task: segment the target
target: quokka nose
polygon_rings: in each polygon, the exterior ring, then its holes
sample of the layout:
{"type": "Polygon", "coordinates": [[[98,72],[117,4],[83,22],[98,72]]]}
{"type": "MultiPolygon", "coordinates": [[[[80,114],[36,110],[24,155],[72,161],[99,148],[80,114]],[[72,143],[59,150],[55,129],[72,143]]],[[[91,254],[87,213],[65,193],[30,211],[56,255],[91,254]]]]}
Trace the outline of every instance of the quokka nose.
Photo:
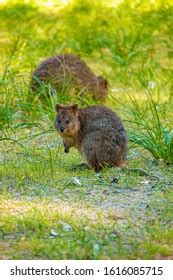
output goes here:
{"type": "Polygon", "coordinates": [[[63,133],[65,129],[64,127],[60,127],[60,131],[63,133]]]}

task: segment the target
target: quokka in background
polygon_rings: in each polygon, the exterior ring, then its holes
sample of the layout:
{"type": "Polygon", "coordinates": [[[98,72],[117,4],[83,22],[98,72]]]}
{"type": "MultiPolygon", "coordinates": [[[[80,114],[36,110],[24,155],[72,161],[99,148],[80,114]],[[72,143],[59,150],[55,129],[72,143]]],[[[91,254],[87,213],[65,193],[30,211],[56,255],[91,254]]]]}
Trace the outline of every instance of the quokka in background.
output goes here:
{"type": "Polygon", "coordinates": [[[96,76],[93,72],[87,65],[84,61],[77,56],[73,54],[64,54],[51,57],[43,61],[36,69],[33,74],[31,83],[32,91],[37,92],[43,86],[47,86],[49,85],[58,92],[67,92],[70,94],[76,94],[76,95],[80,93],[84,95],[90,94],[95,100],[103,101],[104,102],[107,96],[108,92],[108,81],[101,76],[96,76]]]}

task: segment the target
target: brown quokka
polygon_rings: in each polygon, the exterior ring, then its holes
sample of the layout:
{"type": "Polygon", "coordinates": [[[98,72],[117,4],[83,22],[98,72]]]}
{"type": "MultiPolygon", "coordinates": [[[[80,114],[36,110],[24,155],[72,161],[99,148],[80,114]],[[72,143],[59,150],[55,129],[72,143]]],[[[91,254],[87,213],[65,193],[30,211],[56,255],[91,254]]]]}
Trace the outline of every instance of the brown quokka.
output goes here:
{"type": "Polygon", "coordinates": [[[124,127],[120,119],[112,110],[101,106],[97,106],[87,107],[80,110],[76,104],[67,106],[56,104],[56,110],[57,114],[55,120],[54,126],[58,133],[63,139],[64,149],[65,152],[69,152],[70,147],[75,147],[86,160],[89,168],[98,171],[105,166],[117,166],[121,167],[125,166],[127,158],[127,135],[124,127]]]}
{"type": "Polygon", "coordinates": [[[38,91],[42,83],[46,84],[46,85],[50,84],[55,90],[60,92],[73,91],[77,94],[81,92],[85,94],[87,93],[91,94],[97,100],[104,101],[108,93],[108,81],[101,76],[97,77],[87,65],[86,63],[77,56],[72,54],[63,54],[48,58],[41,63],[34,72],[32,78],[31,86],[33,91],[38,91]]]}

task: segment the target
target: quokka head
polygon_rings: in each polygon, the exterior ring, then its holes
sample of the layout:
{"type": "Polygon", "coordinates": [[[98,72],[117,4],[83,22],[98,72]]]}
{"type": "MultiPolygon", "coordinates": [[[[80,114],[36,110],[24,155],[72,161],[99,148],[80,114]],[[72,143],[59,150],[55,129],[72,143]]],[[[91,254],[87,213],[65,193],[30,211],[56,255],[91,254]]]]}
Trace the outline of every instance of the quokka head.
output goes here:
{"type": "Polygon", "coordinates": [[[76,104],[66,106],[61,104],[57,104],[55,107],[56,113],[57,113],[56,115],[54,124],[55,128],[60,135],[61,137],[66,138],[74,137],[78,132],[80,128],[80,124],[79,119],[78,117],[79,113],[78,105],[76,104]]]}

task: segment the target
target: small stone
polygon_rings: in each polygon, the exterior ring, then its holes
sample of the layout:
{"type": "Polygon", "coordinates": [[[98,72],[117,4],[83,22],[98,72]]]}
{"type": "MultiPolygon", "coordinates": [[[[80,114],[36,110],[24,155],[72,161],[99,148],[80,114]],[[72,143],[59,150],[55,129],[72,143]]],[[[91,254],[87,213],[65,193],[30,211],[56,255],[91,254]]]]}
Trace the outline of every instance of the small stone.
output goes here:
{"type": "Polygon", "coordinates": [[[51,234],[49,235],[54,237],[58,236],[58,233],[53,229],[51,229],[50,233],[51,234]]]}
{"type": "Polygon", "coordinates": [[[74,185],[82,186],[80,185],[82,185],[78,178],[76,177],[72,177],[71,180],[74,185]]]}
{"type": "Polygon", "coordinates": [[[63,227],[63,229],[67,232],[72,231],[72,227],[68,224],[62,221],[60,221],[60,223],[63,227]]]}

